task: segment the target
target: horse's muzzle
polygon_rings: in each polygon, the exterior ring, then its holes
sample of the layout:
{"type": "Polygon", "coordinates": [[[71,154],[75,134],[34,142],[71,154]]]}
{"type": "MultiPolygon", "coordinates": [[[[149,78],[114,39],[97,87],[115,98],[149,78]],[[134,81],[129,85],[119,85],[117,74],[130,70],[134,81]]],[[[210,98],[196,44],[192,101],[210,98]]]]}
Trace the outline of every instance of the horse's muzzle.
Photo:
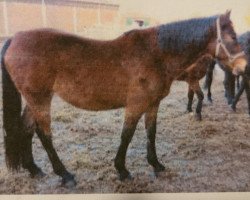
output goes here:
{"type": "Polygon", "coordinates": [[[233,68],[232,73],[235,75],[240,75],[244,73],[247,65],[247,60],[244,58],[239,58],[235,60],[233,64],[233,68]]]}

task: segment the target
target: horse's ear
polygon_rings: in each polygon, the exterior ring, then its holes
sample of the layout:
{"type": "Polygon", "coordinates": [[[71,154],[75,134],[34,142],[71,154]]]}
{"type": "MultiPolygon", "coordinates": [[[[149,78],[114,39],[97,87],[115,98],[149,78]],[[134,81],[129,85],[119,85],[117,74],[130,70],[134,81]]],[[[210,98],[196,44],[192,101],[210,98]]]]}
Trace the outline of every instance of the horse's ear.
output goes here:
{"type": "Polygon", "coordinates": [[[225,17],[229,19],[230,19],[231,11],[232,10],[227,10],[225,14],[225,17]]]}
{"type": "Polygon", "coordinates": [[[231,23],[230,17],[231,13],[231,10],[227,10],[224,15],[223,13],[220,17],[221,25],[226,25],[230,23],[231,23]]]}

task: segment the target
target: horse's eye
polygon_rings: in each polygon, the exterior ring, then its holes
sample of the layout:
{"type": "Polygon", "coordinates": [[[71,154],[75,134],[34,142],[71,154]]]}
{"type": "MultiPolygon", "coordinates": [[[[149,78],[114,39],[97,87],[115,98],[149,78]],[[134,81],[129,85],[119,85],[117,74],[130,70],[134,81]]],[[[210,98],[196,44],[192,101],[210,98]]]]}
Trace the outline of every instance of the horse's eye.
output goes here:
{"type": "Polygon", "coordinates": [[[232,39],[235,40],[236,40],[236,36],[232,36],[232,39]]]}

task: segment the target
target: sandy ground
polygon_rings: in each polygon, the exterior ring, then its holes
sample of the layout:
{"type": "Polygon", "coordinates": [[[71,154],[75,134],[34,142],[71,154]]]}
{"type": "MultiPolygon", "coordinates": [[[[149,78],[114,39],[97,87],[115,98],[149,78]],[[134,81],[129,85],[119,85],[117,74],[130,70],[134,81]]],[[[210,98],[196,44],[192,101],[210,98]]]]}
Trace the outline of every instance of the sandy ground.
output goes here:
{"type": "MultiPolygon", "coordinates": [[[[39,180],[30,178],[28,172],[23,170],[19,174],[7,172],[4,159],[3,136],[0,137],[0,194],[37,194],[60,193],[129,193],[152,192],[206,192],[239,191],[250,191],[250,150],[249,117],[247,113],[247,107],[245,96],[242,97],[238,107],[237,113],[233,113],[226,103],[222,84],[223,74],[217,69],[213,86],[214,104],[210,104],[205,100],[203,110],[203,122],[197,122],[191,114],[185,113],[187,100],[187,84],[183,82],[177,82],[172,86],[170,95],[163,100],[160,107],[157,126],[157,137],[156,142],[159,159],[168,169],[157,178],[153,175],[153,171],[146,161],[146,136],[144,128],[143,119],[139,122],[136,132],[127,152],[127,167],[135,178],[131,181],[119,182],[113,163],[120,141],[120,136],[123,120],[123,109],[104,112],[90,112],[74,108],[56,97],[53,101],[52,117],[53,121],[52,126],[55,147],[66,168],[76,175],[77,186],[71,190],[60,186],[60,178],[54,174],[51,165],[39,140],[35,136],[33,143],[35,161],[47,175],[39,180]]],[[[2,110],[2,101],[0,109],[2,110]]],[[[2,128],[2,119],[0,124],[2,128]]]]}

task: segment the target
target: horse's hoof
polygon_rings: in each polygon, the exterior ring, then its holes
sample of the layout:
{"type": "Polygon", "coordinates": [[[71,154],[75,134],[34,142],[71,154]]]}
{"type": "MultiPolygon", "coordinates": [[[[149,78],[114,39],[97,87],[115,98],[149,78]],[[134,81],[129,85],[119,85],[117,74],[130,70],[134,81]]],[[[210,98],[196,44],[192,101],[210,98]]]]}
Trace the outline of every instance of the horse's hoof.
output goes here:
{"type": "Polygon", "coordinates": [[[233,103],[231,106],[231,107],[234,112],[236,112],[236,107],[233,103]]]}
{"type": "Polygon", "coordinates": [[[231,99],[228,100],[228,105],[232,105],[233,104],[233,100],[231,99]]]}
{"type": "Polygon", "coordinates": [[[76,186],[76,182],[73,178],[73,180],[69,180],[66,182],[64,181],[63,180],[61,185],[64,187],[69,188],[74,188],[76,186]]]}
{"type": "Polygon", "coordinates": [[[212,98],[210,97],[208,97],[208,102],[212,104],[213,102],[212,98]]]}
{"type": "Polygon", "coordinates": [[[158,164],[154,169],[155,172],[160,172],[165,171],[165,166],[164,166],[160,163],[158,163],[158,164]]]}
{"type": "Polygon", "coordinates": [[[198,121],[202,121],[202,118],[201,113],[196,113],[195,116],[195,120],[198,121]]]}
{"type": "Polygon", "coordinates": [[[42,178],[46,176],[46,174],[39,168],[36,170],[37,171],[30,174],[31,178],[42,178]]]}
{"type": "Polygon", "coordinates": [[[125,170],[119,173],[119,177],[120,181],[131,180],[133,179],[129,171],[125,170]]]}
{"type": "Polygon", "coordinates": [[[192,113],[193,112],[192,109],[187,109],[186,112],[188,113],[192,113]]]}
{"type": "Polygon", "coordinates": [[[69,188],[72,188],[76,186],[76,182],[74,178],[74,175],[73,175],[69,173],[68,173],[62,177],[62,181],[61,186],[69,188]]]}
{"type": "Polygon", "coordinates": [[[31,177],[33,178],[42,178],[46,176],[46,174],[42,171],[41,171],[36,174],[31,177]]]}
{"type": "Polygon", "coordinates": [[[154,171],[155,177],[159,177],[160,174],[165,171],[165,167],[161,164],[160,163],[157,165],[158,166],[154,168],[154,171]]]}

